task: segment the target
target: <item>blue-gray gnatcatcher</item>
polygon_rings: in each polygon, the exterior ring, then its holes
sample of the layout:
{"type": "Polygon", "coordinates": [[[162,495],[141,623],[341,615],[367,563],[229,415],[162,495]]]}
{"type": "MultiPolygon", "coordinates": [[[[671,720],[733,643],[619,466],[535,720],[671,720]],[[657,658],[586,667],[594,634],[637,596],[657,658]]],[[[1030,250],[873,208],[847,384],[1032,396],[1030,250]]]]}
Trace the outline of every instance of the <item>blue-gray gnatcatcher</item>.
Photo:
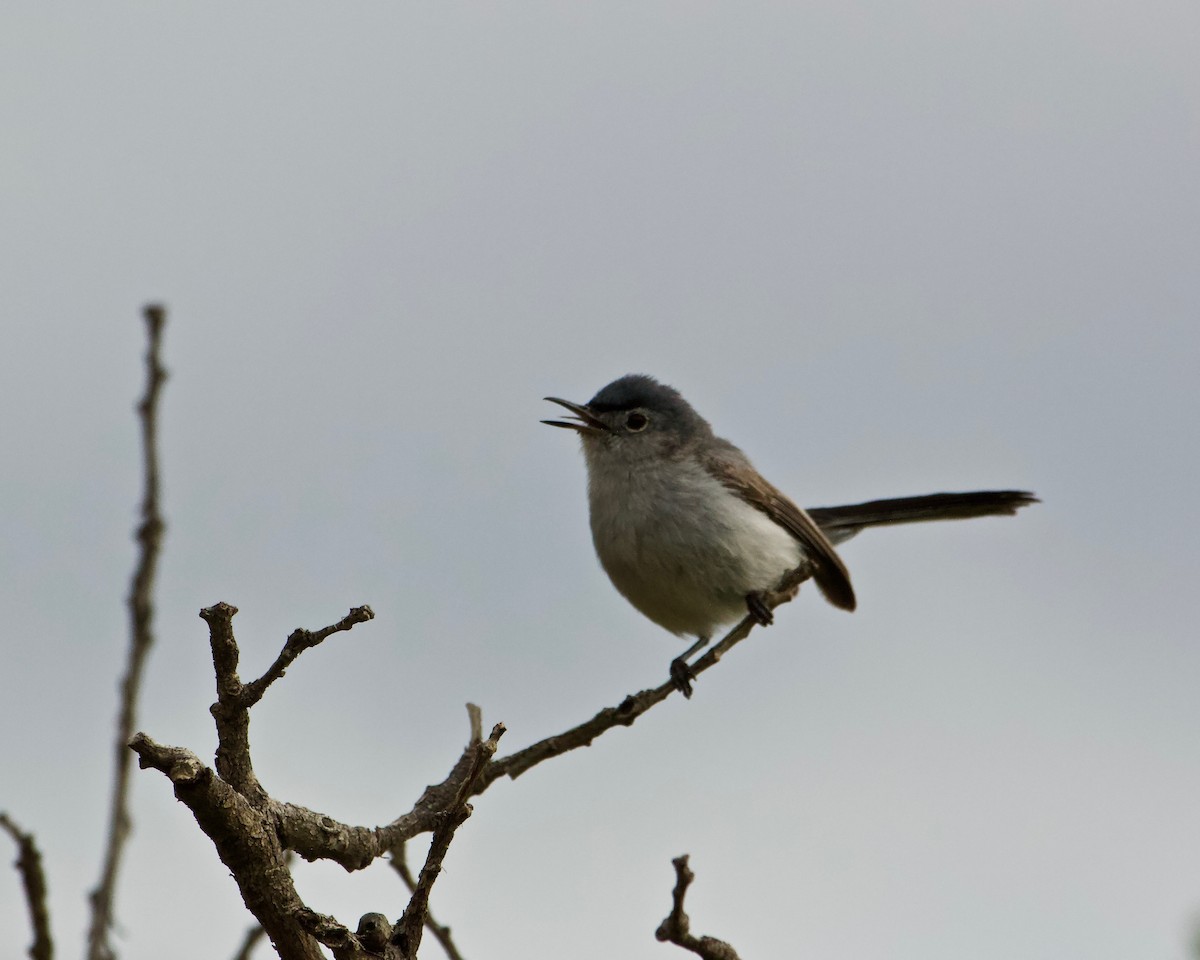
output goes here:
{"type": "Polygon", "coordinates": [[[605,386],[586,405],[547,396],[574,414],[572,419],[542,421],[579,432],[587,467],[591,531],[598,558],[614,586],[642,614],[674,634],[696,636],[696,643],[671,663],[671,677],[685,696],[690,696],[693,676],[686,660],[709,642],[716,630],[750,615],[765,626],[773,620],[763,596],[777,587],[786,575],[805,565],[828,602],[850,612],[857,605],[849,574],[834,547],[868,526],[1010,514],[1037,499],[1023,490],[936,494],[804,511],[759,475],[743,452],[717,435],[678,391],[648,376],[629,374],[605,386]]]}

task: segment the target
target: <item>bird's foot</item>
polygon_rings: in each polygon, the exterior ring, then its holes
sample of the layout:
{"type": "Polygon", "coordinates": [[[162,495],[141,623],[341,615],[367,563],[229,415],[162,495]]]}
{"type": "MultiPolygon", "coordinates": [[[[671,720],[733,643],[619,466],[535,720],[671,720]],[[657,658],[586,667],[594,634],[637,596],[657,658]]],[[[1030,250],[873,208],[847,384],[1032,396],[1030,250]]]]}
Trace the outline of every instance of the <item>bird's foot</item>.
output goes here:
{"type": "Polygon", "coordinates": [[[766,602],[762,593],[753,592],[746,595],[746,603],[749,614],[760,626],[770,626],[774,620],[773,612],[766,602]]]}
{"type": "Polygon", "coordinates": [[[670,678],[676,689],[680,691],[686,698],[690,699],[692,695],[692,683],[697,679],[690,666],[684,657],[678,657],[670,662],[670,678]]]}

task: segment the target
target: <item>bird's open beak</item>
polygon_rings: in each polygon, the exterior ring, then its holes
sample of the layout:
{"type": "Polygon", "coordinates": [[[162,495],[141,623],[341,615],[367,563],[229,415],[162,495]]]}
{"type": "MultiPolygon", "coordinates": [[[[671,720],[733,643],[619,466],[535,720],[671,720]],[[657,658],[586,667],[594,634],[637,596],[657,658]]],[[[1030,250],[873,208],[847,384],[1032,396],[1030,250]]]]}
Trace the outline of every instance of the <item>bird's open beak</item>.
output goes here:
{"type": "Polygon", "coordinates": [[[545,424],[558,427],[573,429],[584,435],[597,435],[609,433],[610,429],[607,425],[592,414],[587,407],[582,405],[551,396],[544,399],[564,407],[571,411],[575,416],[569,420],[542,420],[545,424]]]}

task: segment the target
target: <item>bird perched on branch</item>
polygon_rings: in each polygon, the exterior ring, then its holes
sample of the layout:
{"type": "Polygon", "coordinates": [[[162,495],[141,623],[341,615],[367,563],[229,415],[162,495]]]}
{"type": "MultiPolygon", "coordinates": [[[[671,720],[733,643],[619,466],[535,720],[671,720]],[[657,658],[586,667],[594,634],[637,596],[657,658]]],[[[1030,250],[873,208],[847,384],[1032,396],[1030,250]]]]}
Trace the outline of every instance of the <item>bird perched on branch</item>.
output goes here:
{"type": "Polygon", "coordinates": [[[932,494],[805,511],[762,477],[740,449],[714,434],[711,427],[676,390],[648,376],[630,373],[606,385],[586,405],[549,396],[544,398],[569,410],[573,417],[542,422],[579,433],[587,467],[591,532],[598,557],[615,588],[640,612],[672,633],[697,637],[695,644],[671,663],[671,676],[679,690],[690,697],[693,675],[687,659],[711,641],[715,631],[749,615],[764,626],[774,619],[764,598],[798,568],[812,577],[827,601],[850,612],[857,604],[850,574],[834,547],[870,526],[1012,514],[1037,500],[1031,493],[1011,490],[932,494]]]}

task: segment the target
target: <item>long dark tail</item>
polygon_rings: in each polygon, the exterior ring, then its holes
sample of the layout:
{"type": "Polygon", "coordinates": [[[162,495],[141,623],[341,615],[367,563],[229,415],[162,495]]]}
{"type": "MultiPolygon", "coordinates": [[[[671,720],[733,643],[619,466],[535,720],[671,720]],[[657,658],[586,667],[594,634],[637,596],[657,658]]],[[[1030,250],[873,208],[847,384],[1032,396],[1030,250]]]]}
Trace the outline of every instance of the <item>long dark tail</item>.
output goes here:
{"type": "Polygon", "coordinates": [[[1040,501],[1031,492],[1010,490],[961,493],[940,493],[922,496],[879,500],[844,506],[811,508],[806,511],[835,545],[844,542],[866,527],[929,521],[963,519],[987,516],[1014,515],[1021,508],[1040,501]]]}

